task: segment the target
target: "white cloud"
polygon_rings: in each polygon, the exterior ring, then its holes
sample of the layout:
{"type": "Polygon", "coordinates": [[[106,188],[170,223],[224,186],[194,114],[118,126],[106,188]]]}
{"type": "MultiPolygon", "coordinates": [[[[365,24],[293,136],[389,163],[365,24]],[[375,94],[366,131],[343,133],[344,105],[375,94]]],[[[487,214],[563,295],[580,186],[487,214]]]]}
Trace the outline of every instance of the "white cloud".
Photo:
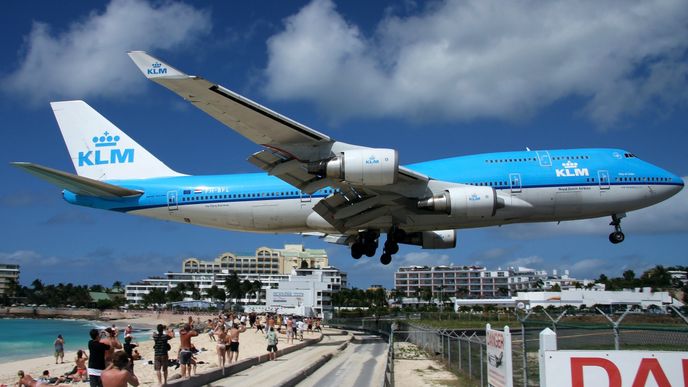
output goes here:
{"type": "Polygon", "coordinates": [[[506,263],[508,267],[521,267],[536,268],[540,268],[544,261],[541,257],[537,256],[531,256],[525,257],[515,259],[506,263]]]}
{"type": "MultiPolygon", "coordinates": [[[[652,234],[682,232],[688,232],[688,188],[683,190],[664,202],[636,211],[628,212],[626,218],[622,219],[622,228],[625,234],[639,233],[646,234],[652,234]]],[[[605,235],[611,232],[613,227],[609,225],[610,217],[563,222],[558,225],[554,223],[525,224],[511,225],[503,227],[509,237],[516,239],[526,239],[539,238],[545,236],[579,234],[596,234],[605,235]]],[[[688,177],[683,177],[684,182],[688,184],[688,177]]]]}
{"type": "Polygon", "coordinates": [[[86,98],[96,96],[109,97],[127,95],[143,87],[140,75],[125,53],[131,50],[171,50],[193,42],[210,30],[210,18],[208,13],[183,3],[165,1],[154,5],[142,0],[112,0],[102,13],[92,13],[85,19],[72,24],[63,32],[54,32],[49,25],[36,21],[26,40],[26,45],[17,70],[2,80],[3,92],[26,97],[34,103],[61,98],[86,98]]]}
{"type": "Polygon", "coordinates": [[[688,101],[688,66],[682,58],[688,45],[688,5],[685,1],[565,2],[450,1],[433,3],[416,16],[404,17],[388,15],[378,25],[373,36],[365,36],[357,26],[343,18],[330,0],[315,0],[285,20],[284,30],[269,39],[265,92],[271,98],[312,101],[334,120],[357,116],[380,117],[402,117],[429,120],[467,120],[486,117],[513,120],[529,116],[544,107],[568,96],[583,97],[587,104],[584,110],[588,117],[603,126],[613,125],[621,116],[635,114],[653,103],[669,108],[688,101]]]}
{"type": "Polygon", "coordinates": [[[19,250],[12,252],[0,252],[0,262],[15,264],[18,264],[22,266],[53,266],[59,264],[60,260],[56,257],[52,256],[45,256],[37,252],[29,250],[19,250]]]}

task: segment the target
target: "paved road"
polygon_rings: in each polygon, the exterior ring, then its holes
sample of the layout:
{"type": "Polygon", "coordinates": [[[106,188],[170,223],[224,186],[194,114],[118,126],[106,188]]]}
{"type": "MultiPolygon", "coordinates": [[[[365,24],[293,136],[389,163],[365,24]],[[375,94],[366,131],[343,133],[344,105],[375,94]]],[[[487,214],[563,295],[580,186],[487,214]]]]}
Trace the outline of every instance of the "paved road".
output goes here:
{"type": "Polygon", "coordinates": [[[382,339],[371,336],[357,336],[357,338],[364,338],[364,342],[359,344],[354,342],[350,343],[345,350],[340,352],[328,362],[297,386],[335,386],[339,387],[358,386],[382,386],[384,381],[384,375],[387,353],[387,343],[382,339]]]}
{"type": "Polygon", "coordinates": [[[243,387],[254,386],[271,386],[280,384],[297,373],[304,367],[311,364],[319,359],[324,355],[336,351],[337,347],[349,339],[349,336],[341,335],[324,335],[321,342],[304,348],[278,358],[274,361],[266,362],[212,383],[211,386],[230,386],[234,387],[238,385],[243,387]]]}

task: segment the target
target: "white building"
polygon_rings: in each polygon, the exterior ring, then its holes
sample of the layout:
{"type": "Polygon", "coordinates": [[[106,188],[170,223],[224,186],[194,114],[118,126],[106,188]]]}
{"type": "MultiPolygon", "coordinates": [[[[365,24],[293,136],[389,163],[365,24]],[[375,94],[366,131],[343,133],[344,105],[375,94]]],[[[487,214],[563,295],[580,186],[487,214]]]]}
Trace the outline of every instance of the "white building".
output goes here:
{"type": "Polygon", "coordinates": [[[684,304],[675,299],[667,292],[652,292],[650,288],[632,290],[614,291],[607,291],[576,289],[563,290],[559,292],[519,292],[509,299],[454,299],[456,312],[461,306],[488,305],[503,307],[515,307],[529,309],[540,306],[546,308],[550,306],[559,307],[569,306],[578,308],[583,307],[589,308],[598,305],[627,305],[638,306],[642,309],[657,308],[664,310],[669,306],[680,307],[684,304]]]}
{"type": "Polygon", "coordinates": [[[270,311],[285,314],[293,314],[307,316],[311,315],[320,317],[331,318],[333,314],[333,309],[331,297],[333,293],[347,286],[347,275],[333,267],[318,269],[302,269],[296,270],[285,280],[279,281],[277,288],[268,289],[266,295],[266,308],[270,311]]]}

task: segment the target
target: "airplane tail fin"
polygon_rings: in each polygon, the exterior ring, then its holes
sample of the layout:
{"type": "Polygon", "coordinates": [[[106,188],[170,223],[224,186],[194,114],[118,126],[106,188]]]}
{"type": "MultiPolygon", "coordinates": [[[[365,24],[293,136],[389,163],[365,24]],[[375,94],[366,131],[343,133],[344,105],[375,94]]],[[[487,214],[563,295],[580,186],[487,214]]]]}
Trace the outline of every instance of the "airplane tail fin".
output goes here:
{"type": "Polygon", "coordinates": [[[75,168],[78,175],[96,180],[109,180],[140,179],[158,177],[183,176],[167,166],[91,107],[83,101],[50,102],[75,168]]]}

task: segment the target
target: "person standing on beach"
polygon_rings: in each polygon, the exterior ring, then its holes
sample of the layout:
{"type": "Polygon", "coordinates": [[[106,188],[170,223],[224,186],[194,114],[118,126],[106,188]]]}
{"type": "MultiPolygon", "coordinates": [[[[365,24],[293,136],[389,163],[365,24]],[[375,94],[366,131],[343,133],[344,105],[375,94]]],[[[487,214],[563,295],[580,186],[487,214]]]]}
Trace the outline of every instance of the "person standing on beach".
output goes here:
{"type": "Polygon", "coordinates": [[[88,359],[88,371],[90,387],[102,387],[101,376],[102,371],[105,369],[105,353],[110,349],[110,345],[103,343],[99,340],[100,335],[98,329],[91,329],[89,333],[91,338],[88,345],[90,355],[88,359]]]}
{"type": "Polygon", "coordinates": [[[246,331],[245,323],[241,323],[241,325],[234,323],[228,334],[229,338],[229,363],[231,363],[233,358],[236,363],[238,361],[239,351],[239,337],[240,333],[242,333],[246,331]]]}
{"type": "Polygon", "coordinates": [[[224,376],[225,369],[227,344],[227,336],[226,329],[224,324],[219,324],[215,330],[216,340],[216,348],[218,359],[218,363],[222,369],[222,373],[224,376]]]}
{"type": "Polygon", "coordinates": [[[60,333],[54,343],[54,347],[55,351],[54,353],[55,359],[55,364],[58,364],[58,358],[60,359],[60,363],[64,363],[64,340],[61,334],[60,333]]]}
{"type": "Polygon", "coordinates": [[[269,357],[269,360],[275,360],[276,358],[277,347],[278,339],[274,326],[268,326],[266,335],[267,343],[267,349],[269,357]]]}
{"type": "Polygon", "coordinates": [[[168,375],[168,353],[171,347],[168,341],[174,337],[174,332],[169,328],[166,333],[163,333],[166,327],[161,324],[157,324],[157,332],[153,335],[154,345],[154,366],[159,384],[166,384],[168,375]],[[161,378],[161,370],[164,377],[164,379],[161,378]]]}
{"type": "Polygon", "coordinates": [[[135,374],[128,369],[129,361],[129,356],[123,351],[117,351],[112,358],[112,363],[106,370],[102,372],[101,378],[103,387],[127,387],[128,384],[135,387],[139,385],[139,381],[135,374]]]}
{"type": "Polygon", "coordinates": [[[182,378],[190,377],[191,373],[191,360],[193,353],[191,350],[192,347],[191,342],[191,337],[198,336],[198,332],[192,329],[192,325],[187,322],[179,333],[180,335],[180,346],[179,361],[181,368],[182,378]]]}
{"type": "Polygon", "coordinates": [[[122,344],[118,340],[118,332],[116,328],[111,328],[109,327],[105,329],[106,337],[101,339],[101,343],[109,345],[110,347],[105,353],[105,360],[107,366],[112,362],[112,357],[116,349],[122,349],[122,344]]]}

